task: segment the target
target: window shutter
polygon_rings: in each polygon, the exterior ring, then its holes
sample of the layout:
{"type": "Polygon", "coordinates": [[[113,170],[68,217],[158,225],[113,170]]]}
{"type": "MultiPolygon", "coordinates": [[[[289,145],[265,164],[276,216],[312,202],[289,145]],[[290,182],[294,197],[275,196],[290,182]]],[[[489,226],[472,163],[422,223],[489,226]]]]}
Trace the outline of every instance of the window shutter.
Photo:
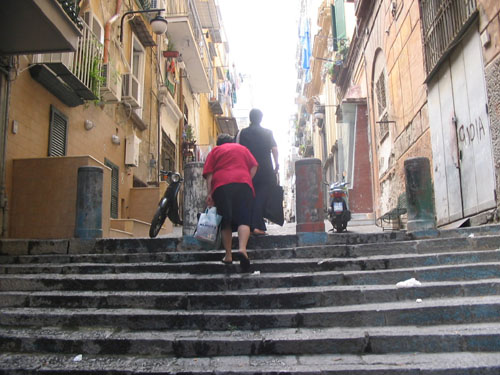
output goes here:
{"type": "Polygon", "coordinates": [[[85,12],[83,17],[84,21],[89,27],[92,31],[97,39],[101,44],[104,42],[104,33],[103,28],[100,23],[98,19],[96,18],[92,12],[85,12]]]}
{"type": "Polygon", "coordinates": [[[332,19],[334,51],[338,51],[340,46],[345,45],[345,41],[347,38],[345,14],[344,0],[335,0],[335,4],[332,8],[332,19]]]}
{"type": "Polygon", "coordinates": [[[68,121],[67,117],[54,107],[51,105],[50,119],[49,142],[48,156],[66,156],[67,135],[67,131],[68,121]]]}
{"type": "Polygon", "coordinates": [[[119,187],[119,167],[107,159],[105,159],[105,165],[111,169],[111,197],[110,214],[111,218],[118,219],[118,209],[119,187]]]}

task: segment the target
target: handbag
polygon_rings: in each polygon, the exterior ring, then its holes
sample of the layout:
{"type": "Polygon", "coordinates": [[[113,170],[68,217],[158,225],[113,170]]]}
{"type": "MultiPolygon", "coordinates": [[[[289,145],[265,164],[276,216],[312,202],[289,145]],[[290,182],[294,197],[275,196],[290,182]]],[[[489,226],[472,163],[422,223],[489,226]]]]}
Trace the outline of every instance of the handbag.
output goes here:
{"type": "Polygon", "coordinates": [[[217,214],[217,210],[216,207],[206,208],[205,212],[200,214],[194,236],[198,241],[206,242],[211,244],[215,244],[217,240],[217,236],[219,228],[222,218],[222,216],[217,214]]]}
{"type": "Polygon", "coordinates": [[[264,212],[263,217],[276,224],[283,226],[284,222],[284,218],[283,205],[284,194],[283,187],[279,185],[279,176],[280,175],[276,174],[277,178],[277,183],[271,186],[268,198],[266,204],[264,208],[264,212]]]}

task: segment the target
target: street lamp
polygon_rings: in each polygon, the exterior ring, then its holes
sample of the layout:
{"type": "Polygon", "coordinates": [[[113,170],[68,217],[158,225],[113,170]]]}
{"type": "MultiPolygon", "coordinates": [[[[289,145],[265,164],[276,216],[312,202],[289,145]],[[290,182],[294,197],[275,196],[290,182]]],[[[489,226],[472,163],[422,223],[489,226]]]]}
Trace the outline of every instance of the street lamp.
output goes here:
{"type": "Polygon", "coordinates": [[[141,13],[149,13],[158,12],[157,16],[150,21],[150,24],[154,33],[157,35],[161,35],[165,33],[167,29],[167,20],[163,18],[160,14],[160,12],[166,9],[151,9],[149,10],[130,11],[123,13],[125,14],[121,17],[120,28],[120,43],[124,42],[123,41],[123,27],[124,19],[127,15],[141,13]]]}

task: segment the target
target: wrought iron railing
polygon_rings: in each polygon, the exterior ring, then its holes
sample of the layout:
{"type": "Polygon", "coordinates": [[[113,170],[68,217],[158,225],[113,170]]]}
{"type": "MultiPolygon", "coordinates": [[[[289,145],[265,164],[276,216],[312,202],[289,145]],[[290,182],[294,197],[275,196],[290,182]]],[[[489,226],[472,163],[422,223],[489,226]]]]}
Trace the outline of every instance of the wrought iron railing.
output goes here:
{"type": "Polygon", "coordinates": [[[79,37],[77,50],[75,52],[57,53],[43,54],[35,55],[33,59],[34,63],[42,64],[61,63],[85,86],[98,98],[99,94],[100,84],[102,80],[101,73],[103,46],[87,24],[82,22],[82,36],[79,37]]]}
{"type": "Polygon", "coordinates": [[[212,59],[209,50],[201,24],[196,5],[195,0],[165,0],[165,12],[161,13],[168,19],[170,17],[187,17],[192,28],[197,48],[203,62],[204,67],[210,83],[210,87],[213,87],[214,78],[213,75],[212,59]]]}
{"type": "Polygon", "coordinates": [[[476,10],[477,8],[476,0],[421,0],[425,55],[427,73],[430,74],[445,55],[449,51],[457,37],[461,34],[476,10]]]}
{"type": "Polygon", "coordinates": [[[84,24],[83,35],[80,39],[77,50],[74,54],[74,64],[71,70],[76,77],[98,97],[102,79],[101,70],[103,54],[103,46],[92,31],[88,25],[84,24]]]}

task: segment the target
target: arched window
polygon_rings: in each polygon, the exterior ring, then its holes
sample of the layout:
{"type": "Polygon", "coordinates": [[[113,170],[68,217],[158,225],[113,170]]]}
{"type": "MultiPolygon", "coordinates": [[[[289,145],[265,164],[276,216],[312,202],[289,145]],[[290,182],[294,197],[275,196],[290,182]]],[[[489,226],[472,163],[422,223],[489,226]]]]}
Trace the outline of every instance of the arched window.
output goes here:
{"type": "Polygon", "coordinates": [[[372,82],[372,94],[374,105],[376,122],[377,122],[376,126],[378,130],[378,139],[379,143],[382,143],[389,133],[388,111],[389,103],[387,92],[387,80],[385,59],[383,53],[379,50],[376,55],[374,66],[372,82]]]}

